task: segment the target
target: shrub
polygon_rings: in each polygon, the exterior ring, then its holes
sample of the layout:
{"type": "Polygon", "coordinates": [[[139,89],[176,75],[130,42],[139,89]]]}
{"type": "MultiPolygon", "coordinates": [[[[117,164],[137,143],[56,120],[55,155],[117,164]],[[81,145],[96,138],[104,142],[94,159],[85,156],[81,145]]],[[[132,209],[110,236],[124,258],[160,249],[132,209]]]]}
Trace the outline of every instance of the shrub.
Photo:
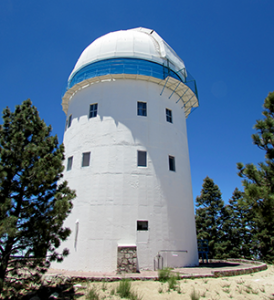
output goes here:
{"type": "Polygon", "coordinates": [[[177,281],[175,276],[173,275],[172,274],[168,280],[169,291],[170,290],[176,290],[177,288],[177,281]]]}
{"type": "Polygon", "coordinates": [[[126,298],[130,299],[131,293],[131,282],[127,279],[122,279],[119,283],[118,287],[117,288],[117,295],[118,293],[121,298],[126,298]]]}
{"type": "Polygon", "coordinates": [[[171,269],[169,268],[162,268],[164,269],[159,269],[158,272],[158,280],[161,282],[167,282],[169,280],[171,273],[171,269]]]}

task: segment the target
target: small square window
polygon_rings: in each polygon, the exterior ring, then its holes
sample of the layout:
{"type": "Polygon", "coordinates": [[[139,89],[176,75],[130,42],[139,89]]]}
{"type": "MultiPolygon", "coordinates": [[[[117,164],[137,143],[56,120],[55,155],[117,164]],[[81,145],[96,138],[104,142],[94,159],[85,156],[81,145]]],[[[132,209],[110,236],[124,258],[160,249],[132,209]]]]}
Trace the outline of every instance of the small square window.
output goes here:
{"type": "Polygon", "coordinates": [[[166,121],[172,123],[172,111],[170,109],[166,109],[166,121]]]}
{"type": "Polygon", "coordinates": [[[169,170],[171,171],[175,171],[175,157],[171,156],[169,156],[169,170]]]}
{"type": "Polygon", "coordinates": [[[89,166],[90,162],[90,152],[85,152],[87,153],[83,153],[82,158],[82,167],[84,167],[89,166]]]}
{"type": "Polygon", "coordinates": [[[147,231],[148,229],[148,221],[137,221],[137,231],[147,231]]]}
{"type": "Polygon", "coordinates": [[[89,118],[93,118],[97,116],[98,104],[96,103],[97,104],[92,104],[90,105],[89,118]]]}
{"type": "Polygon", "coordinates": [[[67,122],[67,127],[69,128],[71,125],[72,119],[72,115],[70,115],[67,122]]]}
{"type": "Polygon", "coordinates": [[[147,103],[145,102],[137,102],[137,115],[142,116],[147,116],[147,103]]]}
{"type": "Polygon", "coordinates": [[[74,156],[72,156],[68,158],[67,165],[67,171],[71,170],[72,169],[73,157],[74,156]]]}
{"type": "Polygon", "coordinates": [[[145,151],[138,151],[138,166],[142,167],[146,167],[147,165],[147,152],[145,151]]]}

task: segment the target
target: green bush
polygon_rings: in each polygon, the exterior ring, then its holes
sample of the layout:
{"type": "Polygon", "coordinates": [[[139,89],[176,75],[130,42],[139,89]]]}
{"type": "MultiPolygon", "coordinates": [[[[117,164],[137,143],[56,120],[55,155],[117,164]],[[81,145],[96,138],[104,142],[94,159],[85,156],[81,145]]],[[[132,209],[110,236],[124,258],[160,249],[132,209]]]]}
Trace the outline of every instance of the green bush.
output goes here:
{"type": "Polygon", "coordinates": [[[175,276],[173,275],[172,274],[168,280],[168,284],[169,290],[177,290],[177,280],[175,276]]]}
{"type": "Polygon", "coordinates": [[[121,297],[119,298],[124,298],[132,300],[141,300],[142,298],[143,297],[139,297],[137,292],[133,291],[131,291],[131,283],[129,279],[122,279],[119,283],[118,288],[117,286],[116,293],[121,297]]]}
{"type": "Polygon", "coordinates": [[[122,279],[119,283],[118,287],[117,288],[117,295],[118,293],[121,298],[126,298],[130,299],[131,293],[131,282],[127,279],[122,279]]]}
{"type": "Polygon", "coordinates": [[[164,269],[159,269],[158,272],[158,280],[161,282],[167,282],[169,280],[171,273],[171,269],[169,268],[162,268],[164,269]]]}

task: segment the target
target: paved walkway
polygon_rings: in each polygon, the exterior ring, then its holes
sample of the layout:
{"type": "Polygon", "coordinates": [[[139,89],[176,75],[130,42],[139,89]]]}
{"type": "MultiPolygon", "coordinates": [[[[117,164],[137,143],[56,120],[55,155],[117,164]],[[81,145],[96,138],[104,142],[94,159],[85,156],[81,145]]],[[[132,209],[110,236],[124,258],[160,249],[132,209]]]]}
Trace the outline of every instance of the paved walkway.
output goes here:
{"type": "MultiPolygon", "coordinates": [[[[179,274],[181,278],[190,278],[211,277],[232,276],[252,273],[260,271],[267,269],[267,265],[263,263],[243,260],[230,260],[228,261],[218,261],[212,262],[208,264],[202,264],[198,267],[192,267],[180,268],[172,270],[175,274],[179,274]]],[[[112,281],[120,280],[124,278],[129,278],[133,280],[158,280],[158,271],[142,271],[139,273],[132,273],[118,274],[115,272],[101,272],[103,273],[95,272],[73,271],[64,270],[50,269],[46,272],[46,277],[50,276],[62,276],[69,277],[75,279],[87,279],[97,281],[103,280],[112,281]]]]}

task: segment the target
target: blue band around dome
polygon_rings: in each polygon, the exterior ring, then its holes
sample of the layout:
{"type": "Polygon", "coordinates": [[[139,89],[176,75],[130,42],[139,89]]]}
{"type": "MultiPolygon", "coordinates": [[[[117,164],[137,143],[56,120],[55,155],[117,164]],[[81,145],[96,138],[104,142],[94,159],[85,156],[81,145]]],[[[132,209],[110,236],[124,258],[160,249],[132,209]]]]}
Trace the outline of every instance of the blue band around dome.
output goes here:
{"type": "Polygon", "coordinates": [[[135,74],[149,76],[161,79],[165,79],[168,75],[180,81],[184,82],[176,73],[169,68],[166,67],[157,63],[141,59],[123,58],[117,58],[113,59],[109,59],[101,61],[96,62],[88,65],[76,72],[68,83],[68,90],[76,84],[84,80],[95,77],[102,76],[110,74],[135,74]]]}
{"type": "Polygon", "coordinates": [[[69,81],[67,87],[67,91],[71,88],[76,84],[88,79],[101,76],[112,74],[133,74],[140,75],[149,76],[165,80],[168,76],[172,77],[188,86],[195,94],[198,99],[198,94],[195,79],[188,73],[188,77],[180,76],[169,68],[160,64],[146,60],[142,59],[128,58],[116,58],[114,59],[108,59],[100,61],[95,62],[85,66],[76,72],[69,81]]]}

